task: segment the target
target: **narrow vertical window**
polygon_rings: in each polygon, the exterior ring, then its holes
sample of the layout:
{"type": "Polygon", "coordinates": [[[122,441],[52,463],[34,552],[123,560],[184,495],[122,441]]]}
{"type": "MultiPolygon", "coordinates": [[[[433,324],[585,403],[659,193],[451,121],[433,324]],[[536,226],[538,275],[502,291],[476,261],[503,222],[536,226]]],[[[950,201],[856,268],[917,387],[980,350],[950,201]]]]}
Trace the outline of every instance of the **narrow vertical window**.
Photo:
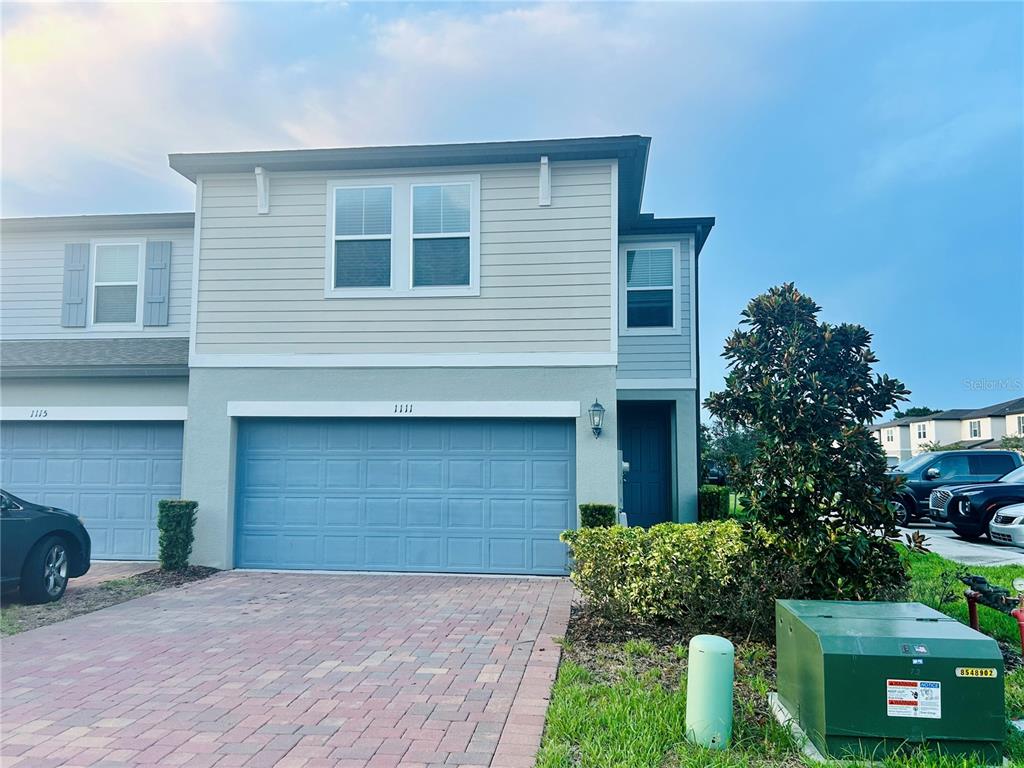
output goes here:
{"type": "Polygon", "coordinates": [[[467,183],[413,185],[412,192],[412,287],[441,286],[469,286],[471,281],[470,239],[471,235],[471,185],[467,183]]]}
{"type": "Polygon", "coordinates": [[[93,281],[93,324],[133,324],[137,323],[141,252],[141,246],[137,244],[98,244],[95,248],[95,267],[93,281]]]}
{"type": "Polygon", "coordinates": [[[673,284],[674,266],[674,250],[670,248],[646,248],[626,251],[626,328],[672,328],[674,324],[674,288],[673,284]]]}
{"type": "Polygon", "coordinates": [[[392,191],[391,187],[339,187],[334,190],[334,288],[364,287],[391,287],[391,275],[392,191]]]}

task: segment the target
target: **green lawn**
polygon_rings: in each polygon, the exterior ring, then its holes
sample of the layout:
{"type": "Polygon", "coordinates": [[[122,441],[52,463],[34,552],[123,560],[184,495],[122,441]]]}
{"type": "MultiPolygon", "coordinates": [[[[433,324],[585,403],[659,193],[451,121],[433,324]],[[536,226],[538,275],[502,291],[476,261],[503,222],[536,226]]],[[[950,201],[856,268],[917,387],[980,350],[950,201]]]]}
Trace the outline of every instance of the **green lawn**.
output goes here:
{"type": "MultiPolygon", "coordinates": [[[[635,639],[622,643],[567,641],[548,712],[546,730],[537,764],[538,768],[741,768],[790,768],[807,764],[787,733],[769,714],[765,697],[774,687],[774,656],[772,647],[756,643],[737,643],[735,718],[732,748],[722,753],[701,749],[684,741],[686,648],[678,640],[659,640],[656,633],[652,639],[635,639]]],[[[933,554],[910,554],[914,597],[966,622],[966,607],[942,599],[949,591],[949,573],[958,567],[933,554]]],[[[973,768],[971,762],[920,754],[886,760],[882,765],[903,768],[973,768]]],[[[1007,714],[1012,717],[1024,717],[1024,668],[1007,675],[1007,714]]],[[[990,610],[980,607],[982,628],[1007,641],[1017,639],[1015,621],[990,610]]],[[[1024,568],[970,568],[971,572],[986,576],[991,582],[1006,585],[1016,576],[1024,575],[1024,568]]],[[[1012,765],[1024,765],[1024,736],[1011,732],[1006,751],[1012,765]]]]}

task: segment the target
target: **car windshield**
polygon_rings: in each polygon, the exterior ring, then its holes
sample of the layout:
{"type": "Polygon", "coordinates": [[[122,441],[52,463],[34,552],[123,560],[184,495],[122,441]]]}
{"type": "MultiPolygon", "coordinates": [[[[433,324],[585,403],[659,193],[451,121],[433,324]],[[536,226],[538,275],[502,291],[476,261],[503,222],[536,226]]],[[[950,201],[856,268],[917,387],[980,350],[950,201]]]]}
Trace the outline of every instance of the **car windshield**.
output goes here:
{"type": "Polygon", "coordinates": [[[1003,476],[1004,477],[999,478],[998,482],[1012,483],[1024,483],[1024,466],[1021,466],[1003,476]]]}
{"type": "Polygon", "coordinates": [[[933,458],[933,453],[922,453],[898,465],[890,471],[901,473],[908,473],[914,471],[933,458]]]}

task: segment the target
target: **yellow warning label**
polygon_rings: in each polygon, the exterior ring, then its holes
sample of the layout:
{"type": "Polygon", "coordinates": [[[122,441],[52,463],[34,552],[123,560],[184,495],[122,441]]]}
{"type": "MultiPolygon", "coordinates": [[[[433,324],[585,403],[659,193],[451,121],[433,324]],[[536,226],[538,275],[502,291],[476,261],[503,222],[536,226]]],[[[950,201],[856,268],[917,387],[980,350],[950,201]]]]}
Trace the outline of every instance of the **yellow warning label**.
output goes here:
{"type": "Polygon", "coordinates": [[[980,678],[993,678],[997,677],[997,670],[994,668],[984,668],[958,667],[954,671],[957,677],[980,678]]]}

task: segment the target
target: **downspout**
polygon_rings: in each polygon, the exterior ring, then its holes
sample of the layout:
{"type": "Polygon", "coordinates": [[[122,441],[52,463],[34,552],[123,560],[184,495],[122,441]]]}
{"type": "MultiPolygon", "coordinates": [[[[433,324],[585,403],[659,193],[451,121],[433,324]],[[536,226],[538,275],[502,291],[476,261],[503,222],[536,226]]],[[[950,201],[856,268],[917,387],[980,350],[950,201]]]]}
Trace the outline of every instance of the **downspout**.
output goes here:
{"type": "MultiPolygon", "coordinates": [[[[699,258],[704,242],[703,226],[698,225],[696,231],[694,266],[694,340],[695,347],[693,355],[696,405],[695,410],[695,432],[698,490],[701,482],[701,474],[702,466],[701,461],[702,449],[701,426],[701,412],[702,404],[700,398],[701,389],[700,370],[700,338],[699,307],[700,303],[699,258]]],[[[699,523],[699,508],[696,516],[699,523]]]]}

